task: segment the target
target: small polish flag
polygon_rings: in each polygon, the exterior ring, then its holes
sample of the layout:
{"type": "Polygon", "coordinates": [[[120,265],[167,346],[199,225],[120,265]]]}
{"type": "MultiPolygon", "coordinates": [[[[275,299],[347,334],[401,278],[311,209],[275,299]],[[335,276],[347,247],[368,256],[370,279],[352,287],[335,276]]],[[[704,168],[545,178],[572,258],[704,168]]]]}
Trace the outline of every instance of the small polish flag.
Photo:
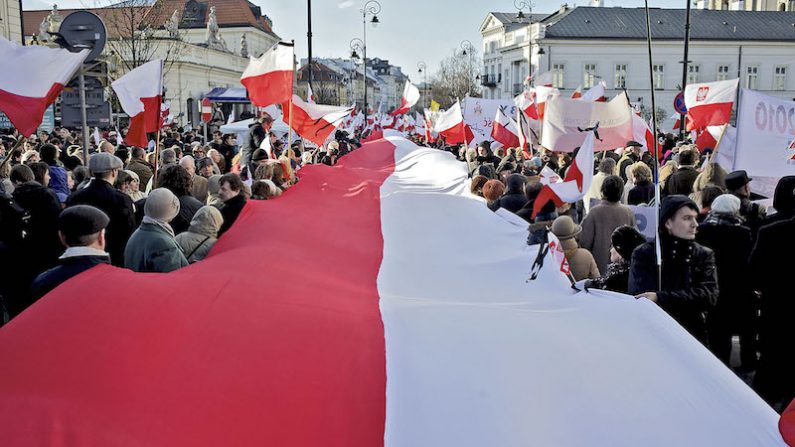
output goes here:
{"type": "Polygon", "coordinates": [[[582,198],[588,190],[591,184],[593,176],[594,154],[594,141],[595,137],[594,132],[589,132],[567,172],[564,181],[559,183],[544,185],[534,203],[532,217],[534,218],[547,202],[551,200],[559,207],[566,203],[573,203],[582,198]]]}
{"type": "Polygon", "coordinates": [[[439,114],[434,126],[440,137],[444,137],[446,142],[450,144],[469,143],[473,137],[467,138],[471,133],[471,129],[467,132],[468,126],[465,125],[459,101],[456,101],[449,109],[439,114]]]}
{"type": "Polygon", "coordinates": [[[400,107],[391,113],[393,116],[407,113],[418,101],[420,98],[420,94],[419,89],[410,82],[407,81],[405,85],[400,107]]]}
{"type": "Polygon", "coordinates": [[[251,102],[256,106],[263,107],[274,104],[289,102],[293,89],[293,45],[279,42],[258,58],[250,56],[249,64],[241,77],[241,82],[246,88],[251,102]]]}
{"type": "Polygon", "coordinates": [[[582,85],[579,85],[573,93],[571,97],[573,99],[578,99],[582,97],[582,85]]]}
{"type": "Polygon", "coordinates": [[[123,109],[130,116],[130,124],[126,139],[128,144],[139,147],[147,147],[148,142],[147,133],[156,132],[160,129],[161,115],[163,60],[158,59],[142,65],[134,69],[112,83],[112,87],[116,94],[123,109]]]}
{"type": "Polygon", "coordinates": [[[89,54],[88,50],[72,53],[64,49],[56,49],[43,46],[22,46],[0,37],[0,57],[5,67],[0,73],[0,110],[6,114],[13,125],[22,135],[29,136],[34,133],[42,121],[45,110],[52,104],[89,54]]]}
{"type": "Polygon", "coordinates": [[[287,123],[292,123],[292,129],[305,139],[309,140],[319,146],[323,145],[326,140],[342,122],[351,111],[351,107],[341,107],[325,105],[311,104],[304,102],[298,95],[293,95],[292,111],[289,102],[282,103],[283,120],[287,123]],[[292,121],[289,120],[292,115],[292,121]]]}
{"type": "Polygon", "coordinates": [[[729,122],[732,108],[735,100],[739,79],[692,84],[686,86],[684,97],[687,110],[686,130],[702,129],[709,126],[722,125],[729,122]]]}
{"type": "Polygon", "coordinates": [[[499,107],[496,114],[492,127],[491,136],[494,140],[502,144],[503,147],[513,148],[514,147],[520,147],[519,130],[517,124],[513,119],[506,115],[502,107],[499,107]]]}
{"type": "Polygon", "coordinates": [[[311,84],[307,84],[307,103],[311,104],[315,104],[316,103],[312,88],[311,89],[311,84]]]}
{"type": "Polygon", "coordinates": [[[560,92],[557,88],[544,86],[537,86],[536,89],[536,96],[535,100],[538,114],[538,119],[543,119],[545,111],[545,105],[549,98],[554,97],[560,96],[560,92]]]}
{"type": "Polygon", "coordinates": [[[535,89],[531,89],[530,91],[526,91],[517,95],[514,99],[514,103],[516,107],[520,110],[527,116],[533,119],[538,120],[538,114],[537,107],[535,99],[535,89]]]}

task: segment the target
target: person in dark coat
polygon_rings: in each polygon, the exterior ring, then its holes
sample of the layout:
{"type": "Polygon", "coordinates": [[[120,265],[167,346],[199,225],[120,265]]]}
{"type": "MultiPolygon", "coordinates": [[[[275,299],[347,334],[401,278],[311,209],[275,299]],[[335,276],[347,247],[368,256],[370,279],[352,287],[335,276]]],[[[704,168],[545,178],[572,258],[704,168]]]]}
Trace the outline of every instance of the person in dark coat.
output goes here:
{"type": "Polygon", "coordinates": [[[630,270],[629,293],[656,303],[702,343],[707,344],[705,314],[715,306],[719,293],[714,251],[695,242],[697,227],[696,217],[698,213],[698,206],[685,195],[670,195],[661,202],[659,235],[662,251],[662,285],[658,281],[658,276],[655,245],[653,241],[641,245],[633,252],[630,270]]]}
{"type": "Polygon", "coordinates": [[[162,170],[160,177],[160,183],[161,187],[168,189],[177,197],[180,203],[179,214],[170,221],[170,225],[175,233],[178,234],[188,229],[191,221],[196,213],[203,205],[200,201],[191,195],[192,191],[192,178],[189,172],[183,167],[179,165],[171,165],[162,170]]]}
{"type": "Polygon", "coordinates": [[[644,236],[633,227],[625,225],[615,229],[611,236],[610,263],[607,268],[600,278],[590,280],[586,283],[586,287],[613,291],[623,293],[628,293],[628,288],[630,265],[633,251],[640,245],[647,242],[644,236]]]}
{"type": "Polygon", "coordinates": [[[237,146],[236,136],[233,134],[223,134],[223,141],[218,150],[223,157],[226,161],[225,172],[229,172],[231,170],[234,156],[236,155],[236,144],[237,146]]]}
{"type": "Polygon", "coordinates": [[[219,191],[218,195],[223,204],[221,211],[223,218],[223,224],[218,233],[219,237],[229,229],[235,221],[246,204],[247,200],[243,192],[243,182],[236,174],[224,174],[219,180],[219,191]]]}
{"type": "Polygon", "coordinates": [[[99,153],[91,156],[89,160],[89,168],[93,176],[87,186],[71,195],[67,203],[68,206],[81,204],[94,206],[107,214],[110,220],[106,230],[106,245],[112,264],[121,267],[124,263],[124,249],[132,233],[135,229],[135,221],[133,203],[130,197],[113,187],[115,182],[122,167],[122,163],[119,158],[107,153],[99,153]]]}
{"type": "Polygon", "coordinates": [[[693,186],[699,173],[696,169],[699,158],[697,150],[693,148],[686,148],[679,151],[679,167],[665,182],[661,196],[680,194],[687,196],[693,193],[693,186]]]}
{"type": "Polygon", "coordinates": [[[146,153],[144,149],[136,147],[134,147],[131,152],[132,158],[127,167],[127,169],[134,172],[138,175],[140,182],[140,189],[145,189],[153,175],[154,167],[145,159],[146,153]]]}
{"type": "Polygon", "coordinates": [[[752,247],[751,230],[744,226],[739,215],[740,200],[733,195],[723,194],[712,202],[710,211],[698,229],[696,241],[714,251],[720,292],[716,305],[707,315],[709,349],[728,366],[730,361],[733,334],[739,334],[740,340],[741,365],[744,370],[752,370],[756,364],[756,316],[757,312],[756,297],[747,276],[748,261],[752,247]]]}
{"type": "MultiPolygon", "coordinates": [[[[246,138],[241,147],[241,152],[240,163],[241,167],[248,167],[252,160],[251,158],[255,150],[259,149],[263,141],[269,138],[269,134],[273,119],[268,115],[254,121],[250,126],[246,138]]],[[[249,177],[253,176],[253,170],[249,169],[252,172],[248,173],[249,177]]]]}
{"type": "Polygon", "coordinates": [[[766,216],[762,223],[763,226],[778,222],[787,221],[795,217],[795,176],[784,176],[778,182],[774,193],[773,202],[773,207],[776,211],[775,214],[766,216]]]}
{"type": "Polygon", "coordinates": [[[521,174],[511,174],[507,180],[506,190],[501,198],[497,201],[498,206],[514,213],[518,211],[528,202],[524,192],[524,187],[527,180],[525,176],[521,174]]]}
{"type": "Polygon", "coordinates": [[[751,194],[750,183],[753,179],[748,177],[747,172],[743,170],[740,170],[729,173],[726,177],[726,188],[729,193],[734,195],[741,200],[740,215],[744,220],[747,227],[751,230],[752,236],[754,239],[766,216],[766,209],[758,203],[751,202],[751,194]]]}
{"type": "Polygon", "coordinates": [[[761,293],[761,319],[759,327],[759,360],[752,387],[772,406],[780,411],[795,398],[795,381],[792,376],[795,369],[795,358],[792,353],[795,346],[795,333],[792,329],[792,318],[795,313],[795,301],[792,297],[792,286],[789,280],[792,274],[791,264],[786,261],[789,254],[795,252],[795,218],[765,226],[760,229],[750,259],[748,277],[754,289],[761,293]]]}
{"type": "Polygon", "coordinates": [[[109,255],[105,251],[105,229],[109,222],[108,216],[100,210],[94,207],[86,205],[76,205],[64,210],[58,219],[58,232],[60,240],[67,247],[65,252],[61,255],[57,266],[40,274],[33,282],[31,289],[31,295],[34,302],[71,278],[97,265],[110,263],[109,255]]]}
{"type": "Polygon", "coordinates": [[[643,162],[633,164],[630,168],[630,172],[633,179],[634,185],[627,193],[627,204],[632,205],[649,204],[655,199],[655,187],[652,176],[652,170],[643,162]]]}

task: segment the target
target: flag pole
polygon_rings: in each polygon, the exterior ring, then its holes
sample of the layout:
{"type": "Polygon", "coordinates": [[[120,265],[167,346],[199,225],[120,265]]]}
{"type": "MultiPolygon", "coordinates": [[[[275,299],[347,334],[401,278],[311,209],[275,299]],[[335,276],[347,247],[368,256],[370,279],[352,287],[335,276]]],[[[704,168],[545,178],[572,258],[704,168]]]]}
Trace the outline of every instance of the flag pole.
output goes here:
{"type": "MultiPolygon", "coordinates": [[[[4,168],[6,164],[8,164],[10,160],[13,155],[22,145],[27,138],[20,133],[18,139],[12,148],[8,150],[3,160],[0,164],[0,172],[4,168]]],[[[87,162],[86,163],[87,166],[87,162]]]]}
{"type": "Polygon", "coordinates": [[[155,155],[155,160],[152,184],[152,189],[155,189],[157,180],[158,169],[160,160],[159,157],[160,152],[159,148],[161,136],[162,126],[160,122],[161,114],[161,108],[163,93],[163,61],[161,58],[160,81],[160,86],[159,91],[160,95],[160,99],[158,102],[157,118],[158,128],[156,136],[155,155]]]}
{"type": "MultiPolygon", "coordinates": [[[[655,115],[656,109],[656,100],[654,86],[653,61],[652,49],[651,26],[650,13],[648,0],[644,0],[645,8],[647,39],[650,86],[652,109],[653,142],[654,147],[653,153],[655,160],[654,176],[655,190],[655,218],[659,226],[660,210],[660,196],[659,173],[659,148],[657,120],[655,115]]],[[[662,256],[659,233],[655,239],[655,246],[657,266],[658,287],[662,287],[662,256]]]]}
{"type": "MultiPolygon", "coordinates": [[[[288,142],[287,153],[288,161],[291,157],[292,137],[293,130],[292,128],[293,112],[293,93],[291,90],[290,95],[289,105],[288,142]]],[[[293,61],[292,59],[293,69],[292,79],[294,82],[296,75],[296,69],[294,40],[291,40],[293,52],[293,61]]],[[[309,60],[310,68],[311,71],[311,57],[309,60]]]]}

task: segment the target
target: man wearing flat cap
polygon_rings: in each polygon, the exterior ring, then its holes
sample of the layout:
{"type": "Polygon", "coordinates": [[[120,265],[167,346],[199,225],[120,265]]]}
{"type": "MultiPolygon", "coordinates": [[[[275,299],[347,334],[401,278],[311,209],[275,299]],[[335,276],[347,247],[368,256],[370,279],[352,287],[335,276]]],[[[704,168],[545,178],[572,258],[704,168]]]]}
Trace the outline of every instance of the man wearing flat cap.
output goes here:
{"type": "Polygon", "coordinates": [[[751,231],[754,241],[766,215],[766,209],[757,203],[751,202],[751,194],[750,183],[753,179],[748,177],[747,172],[743,170],[738,170],[728,174],[725,180],[727,191],[741,200],[739,215],[744,218],[745,224],[751,231]]]}
{"type": "MultiPolygon", "coordinates": [[[[270,130],[273,122],[273,118],[265,112],[264,116],[255,121],[250,125],[248,133],[244,142],[241,148],[240,166],[249,170],[251,169],[252,155],[257,149],[261,148],[264,142],[270,142],[269,137],[270,130]]],[[[253,177],[253,172],[247,172],[249,177],[253,177]]]]}
{"type": "Polygon", "coordinates": [[[105,230],[109,222],[108,216],[100,210],[94,207],[86,205],[76,205],[62,211],[58,220],[58,234],[61,241],[67,248],[60,258],[57,266],[40,274],[34,281],[31,287],[31,295],[34,302],[67,280],[97,265],[109,263],[109,255],[105,251],[106,242],[105,235],[105,230]]]}
{"type": "Polygon", "coordinates": [[[91,205],[101,210],[110,218],[106,231],[106,245],[112,264],[121,267],[124,261],[124,250],[127,242],[135,228],[135,222],[133,202],[129,196],[114,188],[114,184],[122,167],[122,162],[119,158],[107,153],[98,153],[91,156],[89,160],[89,169],[93,177],[86,187],[72,194],[68,201],[66,206],[81,205],[91,205]]]}

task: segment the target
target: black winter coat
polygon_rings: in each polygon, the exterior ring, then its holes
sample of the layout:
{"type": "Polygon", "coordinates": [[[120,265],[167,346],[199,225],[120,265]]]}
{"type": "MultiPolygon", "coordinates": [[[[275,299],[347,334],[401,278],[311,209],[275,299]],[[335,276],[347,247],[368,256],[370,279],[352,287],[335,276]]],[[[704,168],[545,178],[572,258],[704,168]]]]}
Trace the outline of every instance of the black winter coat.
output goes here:
{"type": "Polygon", "coordinates": [[[645,182],[639,183],[629,190],[627,194],[627,205],[633,205],[648,204],[655,198],[655,187],[653,183],[649,181],[645,182]]]}
{"type": "Polygon", "coordinates": [[[40,274],[34,281],[31,288],[31,294],[34,302],[48,293],[55,288],[69,279],[97,265],[110,263],[108,257],[88,255],[90,256],[78,256],[62,259],[57,266],[40,274]]]}
{"type": "Polygon", "coordinates": [[[517,213],[528,201],[526,196],[523,192],[519,191],[508,191],[497,201],[499,206],[500,207],[512,212],[517,213]]]}
{"type": "Polygon", "coordinates": [[[60,202],[54,191],[41,185],[34,180],[17,186],[13,193],[13,197],[17,204],[28,211],[30,216],[26,229],[27,233],[23,246],[25,247],[22,254],[30,259],[26,262],[30,268],[37,274],[55,265],[58,257],[65,250],[58,236],[57,222],[61,211],[60,202]]]}
{"type": "Polygon", "coordinates": [[[655,242],[649,242],[641,245],[633,252],[629,280],[629,293],[635,295],[646,292],[657,292],[657,304],[694,336],[705,343],[706,338],[705,313],[715,306],[719,293],[714,254],[712,250],[692,241],[681,240],[665,234],[661,236],[662,250],[662,288],[658,283],[655,247],[655,242]]]}
{"type": "Polygon", "coordinates": [[[225,201],[221,209],[221,213],[223,217],[223,223],[218,233],[219,237],[229,229],[236,220],[244,207],[247,201],[245,197],[242,193],[226,202],[225,201]]]}
{"type": "Polygon", "coordinates": [[[130,197],[116,189],[106,181],[93,178],[86,187],[72,194],[67,202],[68,206],[81,204],[94,206],[105,212],[108,216],[110,221],[106,229],[106,250],[110,254],[112,264],[123,268],[124,262],[124,250],[128,240],[136,227],[133,203],[130,197]]]}
{"type": "Polygon", "coordinates": [[[693,185],[699,173],[694,167],[685,166],[680,168],[670,176],[667,179],[661,193],[664,196],[676,194],[689,195],[693,193],[693,185]]]}

